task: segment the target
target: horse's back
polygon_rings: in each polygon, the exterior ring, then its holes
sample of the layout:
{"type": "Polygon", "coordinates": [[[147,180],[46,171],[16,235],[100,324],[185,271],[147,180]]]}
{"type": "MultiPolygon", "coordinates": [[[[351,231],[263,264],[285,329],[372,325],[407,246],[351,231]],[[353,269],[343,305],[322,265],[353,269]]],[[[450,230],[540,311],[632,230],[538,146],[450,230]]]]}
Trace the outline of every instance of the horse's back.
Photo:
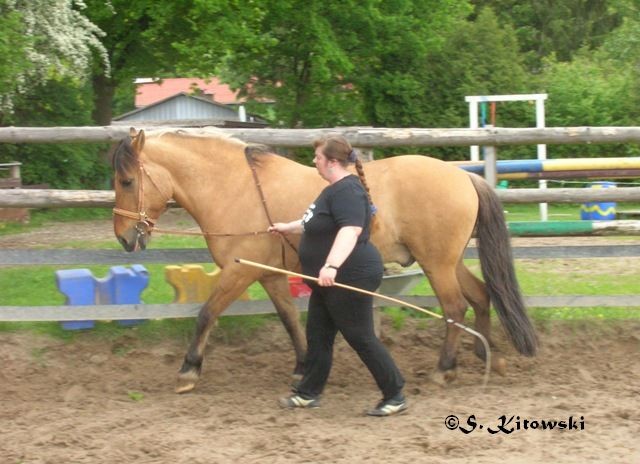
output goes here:
{"type": "Polygon", "coordinates": [[[434,158],[416,155],[405,155],[373,162],[366,165],[365,169],[373,200],[378,210],[381,223],[378,234],[374,239],[382,250],[393,249],[395,243],[401,243],[409,247],[413,257],[421,261],[419,254],[427,254],[429,259],[457,261],[462,254],[475,226],[478,208],[478,196],[468,174],[458,167],[434,158]]]}
{"type": "Polygon", "coordinates": [[[467,172],[454,165],[435,158],[417,155],[405,155],[376,161],[366,164],[367,177],[371,175],[375,180],[374,184],[380,187],[380,180],[388,189],[389,183],[398,184],[397,188],[404,192],[404,190],[441,195],[447,195],[449,191],[462,189],[461,193],[474,195],[475,190],[470,180],[467,172]]]}

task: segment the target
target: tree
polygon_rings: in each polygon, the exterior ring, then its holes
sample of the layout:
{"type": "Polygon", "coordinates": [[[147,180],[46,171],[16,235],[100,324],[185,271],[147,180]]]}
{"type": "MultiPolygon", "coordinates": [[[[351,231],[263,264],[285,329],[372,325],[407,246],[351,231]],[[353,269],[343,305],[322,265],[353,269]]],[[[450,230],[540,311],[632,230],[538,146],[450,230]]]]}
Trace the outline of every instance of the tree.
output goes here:
{"type": "Polygon", "coordinates": [[[420,120],[418,101],[422,94],[426,52],[440,45],[439,33],[447,29],[455,19],[467,14],[470,10],[467,0],[398,0],[392,1],[370,0],[363,1],[351,0],[265,0],[255,4],[258,11],[249,27],[243,29],[244,21],[238,21],[244,33],[240,39],[226,42],[226,56],[221,65],[218,59],[203,59],[203,44],[212,42],[211,36],[205,31],[184,45],[184,49],[192,49],[200,60],[194,67],[200,71],[217,67],[231,84],[242,89],[245,95],[255,98],[268,98],[275,101],[275,124],[291,127],[308,127],[362,124],[410,125],[420,120]]]}
{"type": "Polygon", "coordinates": [[[354,35],[352,27],[343,16],[356,15],[364,8],[352,0],[342,2],[314,0],[293,0],[287,1],[268,0],[261,2],[262,20],[240,41],[227,43],[229,51],[221,68],[223,76],[236,87],[242,88],[243,94],[250,97],[275,100],[275,124],[287,127],[312,127],[328,125],[331,120],[333,125],[351,124],[361,120],[361,111],[359,98],[349,79],[355,67],[340,39],[347,41],[354,35]],[[253,46],[242,42],[249,41],[253,46]]]}
{"type": "Polygon", "coordinates": [[[1,28],[0,37],[2,56],[0,71],[4,85],[0,91],[3,105],[0,109],[3,113],[10,111],[13,100],[18,93],[24,93],[34,86],[51,79],[83,79],[87,77],[90,69],[92,55],[97,55],[106,63],[105,51],[99,39],[102,35],[102,31],[89,21],[83,13],[85,6],[82,0],[4,0],[0,5],[1,28]]]}
{"type": "MultiPolygon", "coordinates": [[[[104,187],[110,166],[100,160],[99,153],[103,146],[89,143],[85,144],[21,144],[17,145],[3,144],[0,151],[0,163],[17,160],[23,163],[21,175],[24,184],[47,184],[54,188],[91,189],[104,187]]],[[[33,85],[28,93],[15,95],[14,109],[7,122],[13,124],[40,127],[60,125],[91,125],[92,98],[90,84],[71,81],[48,80],[42,83],[33,85]]]]}
{"type": "MultiPolygon", "coordinates": [[[[545,67],[541,78],[553,104],[549,106],[548,123],[554,125],[633,126],[640,122],[640,11],[634,2],[617,1],[615,6],[624,19],[621,26],[609,33],[605,39],[602,46],[595,50],[585,48],[575,55],[573,60],[568,63],[560,62],[551,57],[545,61],[545,67]]],[[[620,146],[600,145],[583,147],[580,152],[580,156],[616,156],[631,155],[638,156],[638,148],[634,145],[625,144],[620,146]]],[[[559,146],[556,151],[564,154],[572,151],[559,146]]]]}
{"type": "Polygon", "coordinates": [[[91,76],[94,98],[93,122],[98,125],[110,125],[113,113],[113,99],[117,88],[121,85],[132,87],[134,78],[149,75],[154,77],[161,75],[166,71],[173,69],[171,54],[172,50],[168,42],[169,31],[165,34],[160,33],[165,13],[171,14],[171,2],[156,2],[145,0],[112,0],[108,2],[101,0],[87,0],[89,18],[106,33],[102,42],[107,54],[108,73],[103,61],[94,59],[91,76]]]}
{"type": "Polygon", "coordinates": [[[488,6],[498,13],[502,24],[512,24],[516,30],[522,50],[529,55],[527,62],[531,70],[539,69],[542,58],[555,54],[558,61],[570,61],[573,55],[583,47],[593,50],[602,44],[606,35],[620,24],[621,18],[618,12],[610,6],[615,0],[471,0],[479,8],[488,6]]]}
{"type": "Polygon", "coordinates": [[[446,2],[425,0],[415,1],[380,2],[372,10],[373,26],[369,37],[364,40],[358,58],[358,69],[363,74],[354,76],[354,80],[362,90],[367,119],[373,125],[396,127],[426,126],[433,113],[433,106],[429,98],[429,88],[432,84],[429,77],[433,64],[430,60],[431,56],[440,52],[445,45],[447,35],[451,33],[471,10],[467,1],[452,1],[446,2]]]}
{"type": "MultiPolygon", "coordinates": [[[[13,99],[16,92],[23,87],[24,76],[30,71],[31,63],[27,58],[25,50],[30,46],[32,39],[24,34],[26,27],[19,12],[15,11],[0,13],[0,90],[0,124],[2,120],[1,116],[3,112],[10,111],[13,105],[13,99]]],[[[0,12],[4,9],[0,6],[0,12]]]]}
{"type": "MultiPolygon", "coordinates": [[[[482,95],[534,93],[536,89],[527,85],[527,78],[514,29],[507,25],[500,26],[497,17],[491,8],[484,8],[477,14],[475,21],[459,20],[454,28],[443,36],[444,44],[440,50],[430,54],[427,58],[429,66],[424,78],[425,82],[425,101],[430,109],[422,125],[433,127],[465,127],[469,126],[468,105],[465,101],[465,95],[482,95]]],[[[497,124],[512,127],[530,127],[535,120],[529,105],[504,103],[499,105],[497,124]]],[[[469,152],[466,148],[445,148],[429,151],[434,155],[448,159],[465,159],[469,152]]],[[[501,159],[509,156],[509,149],[501,149],[501,159]]]]}

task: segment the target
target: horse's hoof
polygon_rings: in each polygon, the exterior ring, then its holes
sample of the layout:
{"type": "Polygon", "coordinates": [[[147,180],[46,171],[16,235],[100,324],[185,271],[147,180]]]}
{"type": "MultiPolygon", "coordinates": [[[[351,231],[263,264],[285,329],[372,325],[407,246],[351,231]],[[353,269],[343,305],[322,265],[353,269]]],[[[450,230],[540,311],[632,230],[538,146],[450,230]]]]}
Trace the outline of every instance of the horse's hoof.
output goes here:
{"type": "Polygon", "coordinates": [[[196,384],[194,383],[185,383],[179,382],[177,386],[175,388],[175,393],[180,394],[182,394],[190,392],[194,389],[196,384]]]}
{"type": "Polygon", "coordinates": [[[444,378],[447,383],[448,384],[454,382],[457,377],[457,371],[453,369],[449,370],[444,373],[444,378]]]}
{"type": "Polygon", "coordinates": [[[179,374],[177,381],[177,384],[175,388],[175,392],[179,394],[187,393],[193,390],[195,387],[199,377],[195,372],[191,371],[179,374]]]}
{"type": "Polygon", "coordinates": [[[443,388],[455,380],[456,376],[456,371],[454,370],[443,371],[436,369],[431,373],[430,380],[437,385],[443,388]]]}
{"type": "Polygon", "coordinates": [[[507,363],[505,359],[501,357],[492,360],[491,366],[492,370],[498,374],[499,375],[504,377],[506,374],[507,367],[507,363]]]}

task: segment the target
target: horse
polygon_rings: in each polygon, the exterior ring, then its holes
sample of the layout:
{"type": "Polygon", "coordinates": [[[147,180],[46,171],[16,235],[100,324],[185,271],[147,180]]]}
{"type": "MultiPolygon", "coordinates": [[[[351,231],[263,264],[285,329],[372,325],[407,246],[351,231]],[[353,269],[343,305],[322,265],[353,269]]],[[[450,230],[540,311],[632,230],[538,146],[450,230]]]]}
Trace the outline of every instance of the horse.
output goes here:
{"type": "MultiPolygon", "coordinates": [[[[289,335],[295,351],[294,377],[302,374],[306,343],[297,308],[290,294],[287,276],[238,264],[237,257],[293,271],[299,270],[300,264],[295,250],[300,237],[287,236],[286,241],[266,231],[272,223],[298,219],[326,185],[315,169],[270,152],[265,147],[249,144],[218,131],[177,129],[145,132],[133,129],[121,140],[113,154],[115,204],[113,222],[115,236],[127,252],[145,249],[153,233],[155,223],[172,199],[189,213],[199,225],[213,259],[221,270],[219,282],[197,315],[195,332],[178,373],[176,392],[183,393],[194,389],[201,375],[206,342],[218,316],[255,281],[264,287],[289,335]]],[[[538,346],[537,336],[526,311],[515,273],[510,239],[501,204],[493,189],[480,177],[440,160],[420,155],[404,155],[365,163],[364,168],[372,199],[377,209],[371,239],[380,252],[385,263],[396,263],[405,267],[417,262],[430,282],[446,318],[461,323],[470,304],[475,313],[475,329],[490,341],[490,303],[494,305],[507,337],[520,354],[534,357],[538,346]],[[463,263],[463,254],[475,231],[483,280],[475,276],[463,263]]],[[[455,379],[461,328],[447,323],[445,335],[432,379],[445,385],[455,379]]],[[[507,361],[501,356],[492,356],[492,369],[504,376],[507,361]]],[[[486,359],[484,345],[476,339],[473,350],[482,361],[486,359]]]]}

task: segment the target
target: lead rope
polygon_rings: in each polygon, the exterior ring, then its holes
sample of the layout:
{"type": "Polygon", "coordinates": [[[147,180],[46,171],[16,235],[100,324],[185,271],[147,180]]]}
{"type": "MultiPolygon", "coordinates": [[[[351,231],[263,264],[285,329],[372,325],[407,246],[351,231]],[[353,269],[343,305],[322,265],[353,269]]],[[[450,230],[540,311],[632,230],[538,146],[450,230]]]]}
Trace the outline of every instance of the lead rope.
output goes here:
{"type": "MultiPolygon", "coordinates": [[[[269,212],[266,201],[257,172],[253,163],[249,155],[245,151],[245,157],[249,166],[251,170],[254,181],[256,187],[268,221],[270,226],[274,225],[269,212]]],[[[282,263],[283,267],[286,267],[286,256],[285,243],[298,254],[298,250],[296,248],[287,237],[281,234],[279,234],[281,241],[281,253],[282,263]]]]}

